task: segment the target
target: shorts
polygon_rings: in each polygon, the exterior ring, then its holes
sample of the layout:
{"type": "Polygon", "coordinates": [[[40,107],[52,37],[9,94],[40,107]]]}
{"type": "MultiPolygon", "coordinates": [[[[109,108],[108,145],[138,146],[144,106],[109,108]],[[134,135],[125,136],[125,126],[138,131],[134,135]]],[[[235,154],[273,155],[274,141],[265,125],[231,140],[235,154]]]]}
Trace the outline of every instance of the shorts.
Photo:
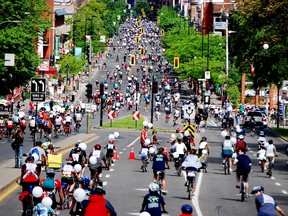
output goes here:
{"type": "Polygon", "coordinates": [[[249,172],[248,171],[246,172],[236,172],[237,179],[238,178],[240,178],[242,176],[244,182],[248,182],[249,178],[249,172]]]}
{"type": "Polygon", "coordinates": [[[39,182],[23,182],[21,183],[22,189],[22,191],[28,191],[29,193],[29,187],[30,185],[33,189],[35,186],[39,186],[39,182]]]}
{"type": "Polygon", "coordinates": [[[52,134],[52,132],[51,128],[44,128],[44,131],[48,133],[48,134],[52,134]]]}
{"type": "Polygon", "coordinates": [[[141,154],[141,160],[147,159],[148,157],[149,156],[145,154],[141,154]]]}
{"type": "Polygon", "coordinates": [[[71,185],[75,182],[74,181],[73,177],[62,177],[61,180],[61,182],[67,183],[67,184],[71,185]]]}
{"type": "Polygon", "coordinates": [[[96,174],[101,174],[102,172],[102,166],[101,166],[99,167],[98,167],[94,169],[90,169],[90,174],[91,172],[90,176],[92,180],[96,174]]]}
{"type": "Polygon", "coordinates": [[[162,172],[159,174],[162,179],[166,178],[165,177],[165,170],[155,170],[153,169],[154,178],[157,179],[157,173],[158,171],[162,172]]]}
{"type": "Polygon", "coordinates": [[[224,159],[225,158],[227,158],[225,157],[231,158],[233,154],[233,151],[231,150],[223,150],[222,154],[224,159]]]}

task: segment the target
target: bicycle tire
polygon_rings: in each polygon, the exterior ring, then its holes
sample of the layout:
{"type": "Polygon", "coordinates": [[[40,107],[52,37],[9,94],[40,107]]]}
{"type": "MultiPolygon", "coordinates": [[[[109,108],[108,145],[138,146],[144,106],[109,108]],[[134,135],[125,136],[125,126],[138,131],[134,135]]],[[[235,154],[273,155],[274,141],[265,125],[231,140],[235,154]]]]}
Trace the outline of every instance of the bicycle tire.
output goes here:
{"type": "Polygon", "coordinates": [[[189,201],[191,198],[191,194],[192,188],[190,180],[189,179],[187,187],[188,199],[189,201]]]}
{"type": "Polygon", "coordinates": [[[245,200],[245,189],[243,180],[241,180],[241,188],[240,186],[241,190],[241,202],[244,202],[245,200]]]}

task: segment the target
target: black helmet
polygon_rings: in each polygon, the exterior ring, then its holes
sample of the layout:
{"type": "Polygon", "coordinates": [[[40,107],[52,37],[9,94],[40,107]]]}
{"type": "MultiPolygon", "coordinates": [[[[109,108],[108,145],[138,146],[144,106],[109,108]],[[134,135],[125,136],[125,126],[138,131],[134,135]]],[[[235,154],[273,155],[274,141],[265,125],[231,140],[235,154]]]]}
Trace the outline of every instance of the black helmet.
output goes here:
{"type": "Polygon", "coordinates": [[[32,156],[28,156],[25,161],[26,163],[29,162],[34,162],[34,157],[32,156]]]}
{"type": "Polygon", "coordinates": [[[42,141],[41,140],[37,140],[39,141],[36,141],[35,145],[37,146],[41,146],[42,145],[42,141]]]}
{"type": "Polygon", "coordinates": [[[106,190],[101,186],[98,185],[95,189],[95,193],[98,194],[103,195],[101,194],[106,194],[106,190]]]}
{"type": "Polygon", "coordinates": [[[269,140],[268,142],[269,144],[273,144],[273,140],[269,140]]]}
{"type": "Polygon", "coordinates": [[[230,136],[227,135],[226,137],[225,135],[225,139],[230,139],[230,136]]]}
{"type": "Polygon", "coordinates": [[[46,172],[47,176],[54,177],[55,175],[55,170],[53,169],[48,169],[46,172]]]}
{"type": "Polygon", "coordinates": [[[208,139],[206,137],[202,137],[202,140],[200,141],[206,141],[208,139]]]}

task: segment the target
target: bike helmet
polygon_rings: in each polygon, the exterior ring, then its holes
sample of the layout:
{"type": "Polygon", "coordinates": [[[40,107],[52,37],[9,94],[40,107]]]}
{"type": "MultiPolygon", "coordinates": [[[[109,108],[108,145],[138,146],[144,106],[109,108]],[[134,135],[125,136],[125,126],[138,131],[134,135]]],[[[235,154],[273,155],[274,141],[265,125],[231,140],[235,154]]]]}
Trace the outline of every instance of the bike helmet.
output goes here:
{"type": "Polygon", "coordinates": [[[269,144],[273,144],[273,140],[269,140],[268,142],[269,144]]]}
{"type": "Polygon", "coordinates": [[[184,204],[181,208],[182,213],[185,214],[190,214],[194,211],[193,210],[192,206],[188,204],[184,204]]]}
{"type": "Polygon", "coordinates": [[[46,172],[47,176],[51,176],[54,177],[55,175],[55,170],[53,169],[48,169],[46,172]]]}
{"type": "Polygon", "coordinates": [[[72,163],[73,161],[74,160],[70,157],[66,158],[66,160],[67,163],[72,163]]]}
{"type": "Polygon", "coordinates": [[[180,128],[177,128],[176,131],[176,133],[180,133],[181,129],[180,131],[180,128]]]}
{"type": "Polygon", "coordinates": [[[100,150],[101,149],[101,145],[99,144],[97,144],[93,147],[97,150],[100,150]]]}
{"type": "Polygon", "coordinates": [[[264,191],[264,187],[260,186],[257,186],[253,187],[251,194],[254,194],[260,191],[264,191]]]}
{"type": "Polygon", "coordinates": [[[83,186],[89,186],[90,182],[90,177],[88,176],[84,176],[80,178],[80,184],[83,186]]]}
{"type": "Polygon", "coordinates": [[[159,191],[159,187],[158,184],[154,183],[150,183],[148,187],[151,192],[158,192],[159,191]]]}
{"type": "Polygon", "coordinates": [[[113,140],[109,140],[110,145],[111,144],[114,144],[116,142],[113,140]]]}
{"type": "Polygon", "coordinates": [[[206,141],[208,139],[206,137],[202,137],[202,140],[200,141],[206,141]]]}
{"type": "Polygon", "coordinates": [[[230,136],[225,136],[225,139],[230,139],[230,136]]]}
{"type": "Polygon", "coordinates": [[[29,162],[34,162],[34,157],[32,156],[28,156],[25,161],[26,163],[29,162]]]}
{"type": "Polygon", "coordinates": [[[98,185],[95,189],[95,193],[98,194],[103,195],[101,194],[106,194],[106,190],[101,186],[98,185]]]}
{"type": "Polygon", "coordinates": [[[37,146],[41,146],[42,145],[42,141],[38,140],[39,141],[36,141],[35,145],[37,146]]]}
{"type": "Polygon", "coordinates": [[[241,140],[245,139],[244,138],[244,136],[242,134],[237,137],[241,140]]]}

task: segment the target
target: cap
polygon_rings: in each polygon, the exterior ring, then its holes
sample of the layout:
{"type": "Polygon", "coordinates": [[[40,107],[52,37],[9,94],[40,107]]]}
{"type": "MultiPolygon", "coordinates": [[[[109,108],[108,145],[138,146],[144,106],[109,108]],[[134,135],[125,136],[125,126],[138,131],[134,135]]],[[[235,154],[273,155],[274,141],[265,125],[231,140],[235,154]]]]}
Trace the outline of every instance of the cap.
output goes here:
{"type": "Polygon", "coordinates": [[[251,194],[254,194],[260,191],[264,191],[264,188],[261,186],[257,186],[253,187],[251,194]]]}

